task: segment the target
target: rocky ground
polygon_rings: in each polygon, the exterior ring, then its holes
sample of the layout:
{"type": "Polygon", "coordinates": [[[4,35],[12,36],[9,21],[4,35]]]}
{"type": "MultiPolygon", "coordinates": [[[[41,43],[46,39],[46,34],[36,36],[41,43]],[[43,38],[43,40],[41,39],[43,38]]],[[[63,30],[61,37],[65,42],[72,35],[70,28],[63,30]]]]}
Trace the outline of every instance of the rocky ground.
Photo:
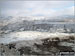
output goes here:
{"type": "Polygon", "coordinates": [[[56,56],[57,55],[58,56],[62,54],[59,52],[70,52],[67,54],[70,54],[70,56],[74,56],[75,54],[74,55],[75,51],[75,34],[74,33],[72,34],[59,33],[55,34],[57,33],[48,33],[34,32],[17,32],[19,33],[14,33],[8,34],[0,38],[0,56],[44,56],[42,55],[49,56],[56,56]],[[14,40],[15,38],[16,40],[17,41],[14,40]],[[21,37],[22,36],[24,37],[21,37]],[[11,41],[12,40],[14,41],[11,41]]]}

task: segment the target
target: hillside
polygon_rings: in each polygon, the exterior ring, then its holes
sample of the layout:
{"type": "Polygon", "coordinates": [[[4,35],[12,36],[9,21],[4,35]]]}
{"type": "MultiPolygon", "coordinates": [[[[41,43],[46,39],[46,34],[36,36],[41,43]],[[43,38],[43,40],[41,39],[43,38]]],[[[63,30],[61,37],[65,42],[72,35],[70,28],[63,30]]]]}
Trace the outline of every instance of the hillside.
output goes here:
{"type": "Polygon", "coordinates": [[[62,52],[66,51],[64,52],[74,52],[75,50],[75,46],[74,48],[75,42],[74,44],[75,38],[75,34],[74,33],[70,34],[66,33],[52,33],[44,32],[30,31],[24,31],[22,32],[15,32],[8,34],[6,34],[1,37],[0,38],[0,49],[3,51],[0,51],[0,53],[3,55],[7,55],[5,56],[10,55],[8,56],[13,55],[41,55],[39,56],[44,55],[53,55],[51,54],[55,55],[59,53],[61,51],[62,52]]]}

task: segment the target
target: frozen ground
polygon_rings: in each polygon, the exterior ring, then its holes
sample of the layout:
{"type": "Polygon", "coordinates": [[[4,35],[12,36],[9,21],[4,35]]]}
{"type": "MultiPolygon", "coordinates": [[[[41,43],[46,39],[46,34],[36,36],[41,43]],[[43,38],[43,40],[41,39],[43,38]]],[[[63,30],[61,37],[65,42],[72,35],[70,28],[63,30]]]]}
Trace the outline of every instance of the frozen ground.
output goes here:
{"type": "Polygon", "coordinates": [[[0,43],[8,43],[16,41],[29,40],[39,39],[48,38],[49,37],[50,38],[59,37],[61,39],[65,37],[66,36],[71,36],[69,35],[75,36],[75,34],[73,33],[68,34],[70,33],[53,33],[43,32],[31,31],[23,31],[21,32],[15,32],[8,34],[3,35],[0,39],[0,43]]]}
{"type": "Polygon", "coordinates": [[[23,31],[19,32],[14,32],[7,34],[2,35],[4,36],[0,36],[0,44],[1,44],[3,45],[0,45],[0,53],[3,53],[1,51],[1,46],[2,46],[3,49],[5,50],[6,54],[5,53],[1,55],[3,55],[8,56],[9,53],[9,56],[12,55],[16,55],[17,56],[18,55],[19,56],[19,54],[23,54],[21,53],[22,51],[24,55],[25,54],[51,54],[49,53],[55,54],[56,52],[63,51],[75,51],[75,42],[74,44],[75,40],[75,33],[53,33],[45,32],[31,31],[23,31]],[[15,47],[17,49],[12,48],[11,50],[9,47],[10,46],[12,46],[8,44],[14,44],[12,45],[16,44],[15,47]],[[54,41],[54,39],[57,38],[56,40],[59,39],[57,40],[59,41],[54,41]],[[20,53],[19,51],[18,53],[18,49],[20,49],[21,47],[20,53]],[[53,41],[50,40],[51,38],[53,41]],[[32,51],[27,51],[30,50],[32,51]],[[23,47],[23,51],[22,49],[23,47]],[[61,40],[63,41],[60,41],[61,40]],[[70,41],[71,40],[73,41],[70,41]]]}

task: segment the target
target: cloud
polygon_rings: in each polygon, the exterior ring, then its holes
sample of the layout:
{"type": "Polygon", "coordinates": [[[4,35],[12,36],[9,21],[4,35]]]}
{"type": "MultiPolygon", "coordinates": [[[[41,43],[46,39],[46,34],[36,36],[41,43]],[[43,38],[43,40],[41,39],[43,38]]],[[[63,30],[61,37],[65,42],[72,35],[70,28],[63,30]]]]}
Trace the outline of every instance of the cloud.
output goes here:
{"type": "Polygon", "coordinates": [[[50,17],[53,16],[51,17],[55,16],[68,15],[74,15],[74,9],[75,7],[73,6],[71,7],[70,7],[63,9],[59,10],[49,9],[43,9],[43,10],[39,8],[40,9],[37,8],[31,11],[29,10],[30,11],[27,10],[23,12],[23,11],[18,13],[17,15],[20,16],[30,16],[28,15],[33,16],[48,16],[50,17]]]}
{"type": "Polygon", "coordinates": [[[57,11],[52,15],[56,16],[67,15],[73,15],[74,17],[74,10],[75,6],[74,6],[60,10],[57,11]]]}
{"type": "Polygon", "coordinates": [[[74,3],[74,1],[2,1],[1,3],[0,1],[1,14],[4,15],[9,15],[13,16],[11,15],[16,16],[51,16],[64,15],[62,14],[66,15],[67,14],[72,15],[74,11],[73,9],[74,3]],[[71,9],[71,7],[72,7],[72,8],[71,9]],[[63,14],[63,12],[64,12],[64,13],[63,14]]]}
{"type": "Polygon", "coordinates": [[[41,8],[59,8],[66,7],[72,5],[74,5],[74,1],[3,1],[1,2],[0,3],[0,8],[1,6],[4,10],[4,8],[9,9],[20,9],[33,8],[38,8],[36,7],[41,8]]]}

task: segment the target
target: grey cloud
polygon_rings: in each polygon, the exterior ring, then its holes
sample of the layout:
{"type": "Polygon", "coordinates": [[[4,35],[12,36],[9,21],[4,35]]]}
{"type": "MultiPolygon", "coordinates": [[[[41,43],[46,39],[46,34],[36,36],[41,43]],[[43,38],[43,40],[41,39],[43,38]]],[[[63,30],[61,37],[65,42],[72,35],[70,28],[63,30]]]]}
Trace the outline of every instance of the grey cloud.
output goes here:
{"type": "MultiPolygon", "coordinates": [[[[11,15],[9,14],[14,15],[24,15],[25,14],[30,16],[31,15],[39,15],[37,14],[42,15],[50,15],[54,13],[53,11],[55,8],[60,9],[66,8],[74,4],[74,1],[2,1],[1,3],[0,1],[0,6],[2,13],[3,15],[3,13],[6,14],[11,15]],[[32,10],[29,10],[29,8],[32,8],[32,10]]],[[[56,11],[56,10],[55,9],[55,11],[56,11]]]]}

